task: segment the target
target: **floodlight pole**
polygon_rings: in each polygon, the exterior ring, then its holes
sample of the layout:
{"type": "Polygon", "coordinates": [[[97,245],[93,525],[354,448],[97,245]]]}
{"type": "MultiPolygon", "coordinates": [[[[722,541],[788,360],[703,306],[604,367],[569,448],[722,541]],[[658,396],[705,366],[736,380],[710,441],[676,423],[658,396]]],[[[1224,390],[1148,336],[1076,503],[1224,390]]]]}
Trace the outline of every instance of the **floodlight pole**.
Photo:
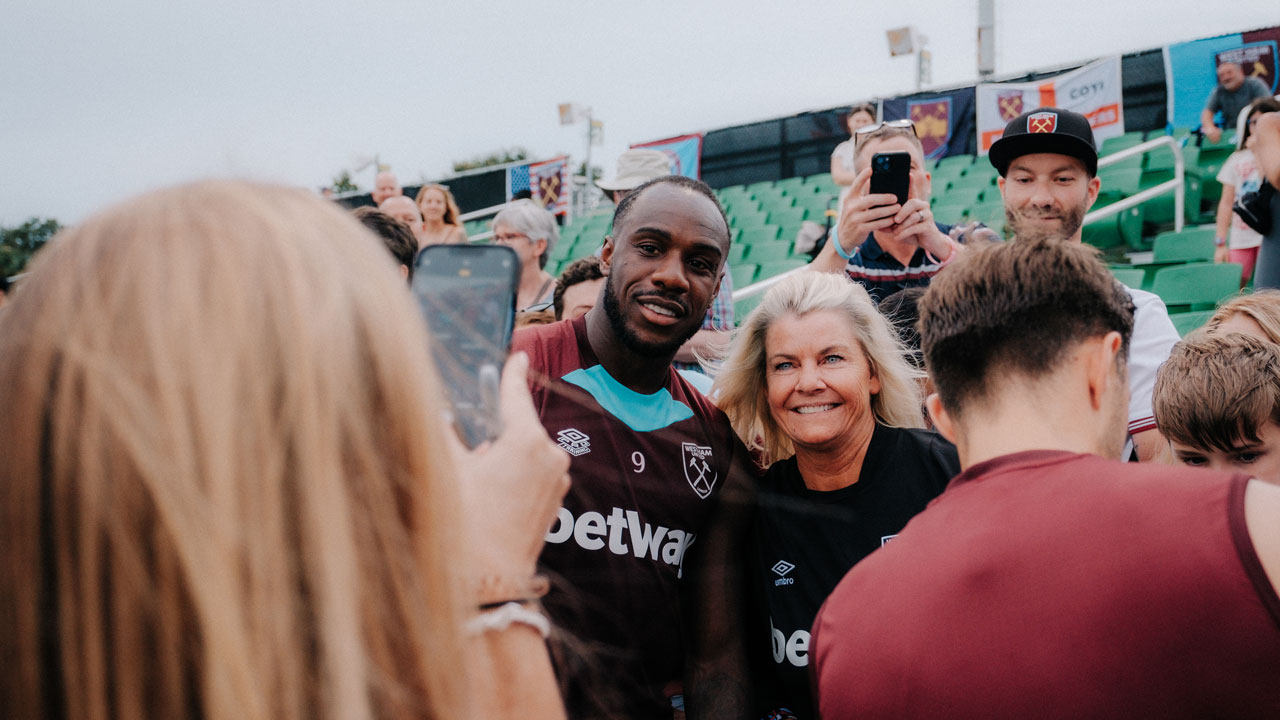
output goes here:
{"type": "Polygon", "coordinates": [[[979,77],[986,78],[995,74],[995,0],[978,0],[977,56],[978,70],[979,77]]]}

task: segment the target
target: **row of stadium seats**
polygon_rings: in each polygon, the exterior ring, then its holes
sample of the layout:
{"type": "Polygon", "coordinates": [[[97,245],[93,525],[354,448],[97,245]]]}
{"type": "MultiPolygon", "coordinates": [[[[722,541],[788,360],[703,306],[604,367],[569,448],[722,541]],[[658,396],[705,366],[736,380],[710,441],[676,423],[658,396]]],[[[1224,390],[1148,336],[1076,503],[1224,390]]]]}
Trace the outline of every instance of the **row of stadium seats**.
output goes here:
{"type": "MultiPolygon", "coordinates": [[[[730,223],[733,240],[728,264],[737,289],[806,263],[807,257],[794,254],[794,239],[805,221],[823,223],[829,210],[833,213],[840,189],[827,173],[727,187],[716,190],[730,223]]],[[[984,156],[958,155],[927,163],[933,176],[933,212],[940,223],[979,221],[1004,233],[1004,209],[997,185],[997,173],[984,156]]],[[[1144,280],[1135,286],[1153,289],[1156,271],[1172,263],[1173,233],[1156,233],[1173,222],[1173,195],[1167,194],[1085,227],[1085,241],[1116,254],[1122,251],[1161,248],[1153,263],[1122,269],[1142,271],[1144,280]]],[[[1221,187],[1212,179],[1234,147],[1227,132],[1220,144],[1187,145],[1179,149],[1186,164],[1186,219],[1191,222],[1209,221],[1221,187]]],[[[1173,177],[1174,151],[1164,148],[1101,168],[1102,190],[1096,207],[1104,207],[1173,177]]],[[[574,260],[595,253],[610,230],[611,212],[605,211],[577,219],[562,228],[560,242],[549,257],[548,271],[555,274],[574,260]]],[[[1183,232],[1199,250],[1179,262],[1212,260],[1212,228],[1183,232]],[[1206,231],[1209,249],[1205,255],[1206,231]]],[[[1131,133],[1105,141],[1101,148],[1104,156],[1164,133],[1131,133]]],[[[468,232],[488,230],[486,220],[468,223],[468,232]]],[[[1175,138],[1187,133],[1175,130],[1175,138]]],[[[1185,304],[1167,301],[1176,307],[1185,304]]]]}

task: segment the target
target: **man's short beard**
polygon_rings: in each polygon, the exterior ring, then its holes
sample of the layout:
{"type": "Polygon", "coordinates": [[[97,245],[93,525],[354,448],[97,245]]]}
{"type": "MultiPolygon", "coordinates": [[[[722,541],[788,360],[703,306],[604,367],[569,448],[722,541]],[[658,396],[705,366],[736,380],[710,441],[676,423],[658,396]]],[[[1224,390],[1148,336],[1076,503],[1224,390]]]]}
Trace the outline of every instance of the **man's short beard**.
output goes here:
{"type": "Polygon", "coordinates": [[[1072,238],[1080,231],[1085,214],[1085,205],[1081,204],[1067,210],[1064,216],[1060,220],[1060,229],[1053,230],[1036,227],[1023,228],[1022,225],[1031,225],[1031,223],[1023,223],[1023,214],[1015,209],[1006,207],[1006,223],[1011,234],[1015,239],[1036,241],[1049,240],[1068,240],[1072,238]]]}
{"type": "Polygon", "coordinates": [[[611,328],[627,349],[643,357],[650,358],[672,358],[682,345],[700,329],[700,325],[696,325],[678,337],[662,343],[648,343],[642,340],[626,325],[613,284],[613,276],[609,275],[606,280],[603,302],[605,311],[611,328]]]}

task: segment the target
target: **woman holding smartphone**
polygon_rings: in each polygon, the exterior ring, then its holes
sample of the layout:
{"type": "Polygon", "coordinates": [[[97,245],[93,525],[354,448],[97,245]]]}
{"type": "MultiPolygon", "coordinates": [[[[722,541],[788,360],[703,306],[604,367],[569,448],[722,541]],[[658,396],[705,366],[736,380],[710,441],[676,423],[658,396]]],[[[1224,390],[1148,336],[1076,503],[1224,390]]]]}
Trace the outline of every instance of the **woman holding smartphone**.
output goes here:
{"type": "Polygon", "coordinates": [[[567,488],[567,458],[541,431],[526,388],[524,356],[511,359],[502,386],[506,432],[481,452],[464,452],[447,429],[421,316],[378,240],[338,208],[301,190],[212,181],[158,192],[115,207],[58,236],[35,258],[31,272],[0,317],[0,437],[4,438],[0,536],[0,643],[6,663],[0,678],[0,715],[9,718],[103,717],[226,720],[563,716],[544,640],[549,629],[536,601],[545,583],[533,573],[543,538],[567,488]]]}

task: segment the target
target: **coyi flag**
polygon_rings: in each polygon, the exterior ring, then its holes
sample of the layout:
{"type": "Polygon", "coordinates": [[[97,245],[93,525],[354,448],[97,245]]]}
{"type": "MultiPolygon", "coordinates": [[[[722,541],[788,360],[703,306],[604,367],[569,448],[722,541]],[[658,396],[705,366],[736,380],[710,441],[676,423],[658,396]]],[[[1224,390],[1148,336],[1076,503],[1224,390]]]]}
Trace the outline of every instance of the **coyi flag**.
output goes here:
{"type": "Polygon", "coordinates": [[[966,87],[940,93],[930,93],[894,98],[883,101],[883,115],[885,119],[911,119],[926,158],[935,159],[958,154],[972,154],[974,87],[966,87]]]}
{"type": "Polygon", "coordinates": [[[680,175],[695,179],[700,179],[700,159],[703,135],[699,133],[686,135],[650,142],[631,145],[631,148],[645,148],[659,150],[666,154],[670,163],[671,174],[680,175]]]}
{"type": "Polygon", "coordinates": [[[564,214],[568,212],[570,201],[571,188],[569,180],[569,167],[568,156],[562,156],[548,160],[528,165],[529,185],[534,201],[556,214],[564,214]]]}
{"type": "Polygon", "coordinates": [[[1039,81],[1020,83],[979,83],[976,93],[979,154],[986,154],[994,142],[1001,137],[1005,125],[1020,114],[1038,107],[1057,107],[1083,114],[1089,119],[1098,146],[1103,140],[1124,134],[1120,57],[1113,57],[1100,60],[1070,72],[1039,81]]]}

